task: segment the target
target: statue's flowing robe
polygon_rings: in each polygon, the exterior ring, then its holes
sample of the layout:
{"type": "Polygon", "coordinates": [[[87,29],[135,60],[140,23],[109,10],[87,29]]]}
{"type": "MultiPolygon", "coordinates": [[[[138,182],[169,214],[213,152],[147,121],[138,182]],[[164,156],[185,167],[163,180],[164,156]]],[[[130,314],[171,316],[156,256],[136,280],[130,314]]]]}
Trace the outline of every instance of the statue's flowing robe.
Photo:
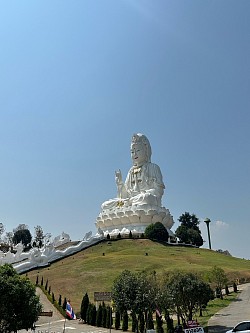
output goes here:
{"type": "Polygon", "coordinates": [[[139,168],[133,167],[129,170],[127,177],[125,181],[125,187],[126,191],[129,195],[131,203],[140,204],[149,204],[159,206],[161,206],[161,198],[163,194],[165,186],[164,185],[162,175],[159,166],[153,163],[147,162],[143,166],[139,168]]]}
{"type": "Polygon", "coordinates": [[[139,167],[132,167],[129,171],[122,189],[121,194],[121,198],[117,198],[113,199],[107,201],[102,204],[102,209],[110,209],[116,206],[118,201],[123,200],[125,206],[144,205],[161,206],[161,199],[165,188],[161,172],[159,166],[150,162],[146,162],[143,166],[139,167]]]}

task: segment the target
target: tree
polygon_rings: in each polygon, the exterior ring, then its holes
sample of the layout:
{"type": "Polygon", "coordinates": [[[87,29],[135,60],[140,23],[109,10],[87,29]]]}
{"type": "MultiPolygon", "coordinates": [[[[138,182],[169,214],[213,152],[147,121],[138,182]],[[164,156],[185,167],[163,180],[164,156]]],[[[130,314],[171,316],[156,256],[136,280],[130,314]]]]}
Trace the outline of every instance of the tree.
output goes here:
{"type": "Polygon", "coordinates": [[[43,245],[44,238],[45,238],[43,230],[41,226],[37,225],[35,228],[35,240],[36,244],[38,247],[42,247],[43,245]]]}
{"type": "Polygon", "coordinates": [[[122,330],[123,331],[127,331],[128,329],[128,316],[127,311],[124,311],[123,314],[122,330]]]}
{"type": "Polygon", "coordinates": [[[86,313],[86,323],[90,325],[95,326],[96,324],[96,306],[93,304],[89,303],[88,306],[86,313]]]}
{"type": "Polygon", "coordinates": [[[170,310],[172,314],[176,314],[178,318],[181,318],[184,325],[188,320],[192,320],[194,314],[198,312],[202,306],[205,307],[210,299],[211,299],[213,294],[209,284],[205,283],[197,274],[191,273],[175,272],[170,275],[166,284],[163,292],[167,294],[169,305],[170,310]]]}
{"type": "Polygon", "coordinates": [[[164,333],[163,324],[162,316],[157,314],[156,315],[156,332],[159,333],[164,333]]]}
{"type": "Polygon", "coordinates": [[[125,313],[129,310],[135,317],[137,314],[137,322],[141,324],[139,319],[142,318],[142,314],[146,318],[149,311],[154,311],[156,307],[156,300],[157,288],[154,274],[146,274],[145,272],[135,273],[125,270],[115,279],[112,290],[112,297],[116,307],[121,313],[125,313]]]}
{"type": "Polygon", "coordinates": [[[139,321],[139,326],[138,324],[139,331],[140,333],[144,333],[145,329],[145,321],[144,314],[141,312],[138,317],[139,321]]]}
{"type": "Polygon", "coordinates": [[[101,327],[102,323],[102,304],[99,304],[99,306],[97,310],[96,317],[96,325],[97,327],[101,327]]]}
{"type": "Polygon", "coordinates": [[[103,301],[102,308],[102,321],[101,326],[105,328],[108,326],[106,326],[107,322],[107,308],[104,302],[103,301]]]}
{"type": "Polygon", "coordinates": [[[96,310],[96,306],[93,304],[92,303],[91,310],[91,318],[90,325],[95,326],[96,324],[96,315],[97,311],[96,310]]]}
{"type": "Polygon", "coordinates": [[[18,228],[13,229],[13,231],[14,233],[19,230],[22,230],[29,229],[27,225],[25,224],[20,224],[16,227],[18,228]]]}
{"type": "Polygon", "coordinates": [[[151,310],[148,314],[147,323],[147,327],[145,327],[149,330],[154,329],[153,312],[152,314],[151,310]]]}
{"type": "Polygon", "coordinates": [[[203,241],[199,227],[200,222],[196,215],[186,212],[180,216],[178,220],[182,223],[181,224],[176,230],[175,235],[179,238],[181,242],[185,243],[189,243],[193,244],[197,246],[201,246],[203,245],[203,241]]]}
{"type": "Polygon", "coordinates": [[[12,246],[13,242],[13,234],[14,236],[13,232],[6,232],[4,238],[5,243],[6,243],[10,246],[12,246]]]}
{"type": "Polygon", "coordinates": [[[137,280],[135,274],[127,270],[125,270],[115,279],[112,290],[112,297],[116,307],[122,314],[125,310],[130,310],[133,306],[135,295],[137,288],[137,280]]]}
{"type": "Polygon", "coordinates": [[[174,324],[173,320],[170,316],[168,311],[165,311],[165,318],[167,326],[167,333],[173,333],[174,331],[174,324]]]}
{"type": "Polygon", "coordinates": [[[54,305],[55,301],[55,297],[53,291],[52,293],[52,302],[54,305]]]}
{"type": "Polygon", "coordinates": [[[150,239],[152,240],[163,241],[168,241],[168,239],[169,235],[167,230],[162,223],[158,222],[155,223],[150,225],[146,227],[145,232],[145,236],[150,239]]]}
{"type": "Polygon", "coordinates": [[[131,311],[132,325],[132,332],[137,332],[138,321],[137,320],[136,313],[132,312],[131,311]]]}
{"type": "Polygon", "coordinates": [[[108,304],[107,308],[106,319],[106,326],[107,328],[111,328],[113,323],[112,314],[112,309],[108,304]]]}
{"type": "Polygon", "coordinates": [[[42,305],[39,301],[39,297],[36,295],[35,288],[31,283],[26,277],[24,278],[18,275],[11,265],[7,264],[0,266],[0,332],[4,332],[7,333],[24,329],[28,330],[33,328],[34,324],[37,320],[40,313],[42,309],[42,305]]]}
{"type": "Polygon", "coordinates": [[[65,310],[66,310],[67,300],[65,296],[62,308],[65,310]]]}
{"type": "Polygon", "coordinates": [[[214,266],[210,272],[208,274],[208,278],[218,292],[218,296],[222,299],[223,299],[222,290],[225,285],[228,281],[225,271],[221,268],[216,266],[214,266]]]}
{"type": "Polygon", "coordinates": [[[87,293],[85,293],[85,295],[83,297],[81,304],[81,311],[80,309],[81,318],[85,323],[86,321],[87,310],[88,308],[89,302],[89,298],[87,293]]]}
{"type": "MultiPolygon", "coordinates": [[[[92,305],[93,304],[89,303],[86,314],[86,323],[90,325],[91,319],[91,315],[90,312],[91,314],[91,309],[92,305]]],[[[96,323],[95,324],[96,326],[96,323]]]]}
{"type": "Polygon", "coordinates": [[[13,242],[16,246],[16,244],[21,243],[26,247],[31,243],[32,237],[30,231],[27,229],[19,229],[14,232],[13,241],[13,242]]]}
{"type": "Polygon", "coordinates": [[[1,241],[1,237],[5,230],[3,223],[0,222],[0,239],[1,241]]]}

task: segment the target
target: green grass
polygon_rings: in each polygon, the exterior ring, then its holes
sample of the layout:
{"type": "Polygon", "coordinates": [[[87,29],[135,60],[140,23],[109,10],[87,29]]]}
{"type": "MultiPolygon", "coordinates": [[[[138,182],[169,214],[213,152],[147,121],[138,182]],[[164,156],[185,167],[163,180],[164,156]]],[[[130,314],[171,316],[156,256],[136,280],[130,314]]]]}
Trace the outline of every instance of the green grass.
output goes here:
{"type": "Polygon", "coordinates": [[[250,261],[248,260],[231,257],[211,250],[177,246],[164,245],[145,239],[123,239],[118,241],[105,241],[82,251],[69,257],[54,263],[49,267],[32,271],[27,274],[30,279],[35,283],[38,274],[40,283],[42,276],[44,281],[48,280],[48,286],[50,286],[56,300],[58,300],[60,293],[63,297],[70,298],[75,312],[79,312],[83,295],[87,292],[91,302],[94,302],[94,291],[111,291],[114,279],[125,269],[136,272],[144,270],[149,272],[154,271],[159,274],[170,271],[177,270],[189,271],[202,273],[206,272],[216,265],[224,269],[230,281],[238,279],[242,282],[250,281],[250,261]]]}

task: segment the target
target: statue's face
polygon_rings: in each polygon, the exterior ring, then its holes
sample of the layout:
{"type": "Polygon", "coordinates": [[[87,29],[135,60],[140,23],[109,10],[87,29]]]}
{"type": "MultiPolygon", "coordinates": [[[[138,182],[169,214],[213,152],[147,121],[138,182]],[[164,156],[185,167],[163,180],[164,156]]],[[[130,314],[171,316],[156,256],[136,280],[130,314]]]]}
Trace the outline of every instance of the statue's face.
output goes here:
{"type": "Polygon", "coordinates": [[[131,147],[131,157],[133,162],[133,166],[139,167],[143,165],[143,164],[147,162],[146,150],[144,145],[140,143],[136,144],[133,144],[131,147]]]}

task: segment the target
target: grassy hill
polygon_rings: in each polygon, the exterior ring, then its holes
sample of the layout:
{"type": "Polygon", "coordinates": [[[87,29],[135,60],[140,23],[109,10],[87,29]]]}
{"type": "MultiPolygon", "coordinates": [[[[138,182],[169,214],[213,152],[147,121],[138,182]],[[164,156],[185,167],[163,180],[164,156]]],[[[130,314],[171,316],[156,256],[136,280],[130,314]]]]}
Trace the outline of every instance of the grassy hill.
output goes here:
{"type": "Polygon", "coordinates": [[[182,270],[196,272],[206,272],[216,265],[224,269],[228,277],[232,281],[239,278],[241,282],[250,282],[250,260],[241,259],[229,256],[210,250],[188,247],[164,245],[145,239],[123,239],[114,241],[105,241],[82,251],[76,254],[54,263],[49,267],[32,271],[27,274],[30,279],[35,283],[38,274],[39,277],[39,284],[43,276],[44,286],[47,279],[56,300],[58,300],[60,293],[63,297],[70,298],[75,312],[79,311],[83,295],[87,292],[92,303],[95,291],[110,291],[114,280],[123,270],[127,269],[131,271],[155,271],[159,274],[172,270],[182,270]]]}

